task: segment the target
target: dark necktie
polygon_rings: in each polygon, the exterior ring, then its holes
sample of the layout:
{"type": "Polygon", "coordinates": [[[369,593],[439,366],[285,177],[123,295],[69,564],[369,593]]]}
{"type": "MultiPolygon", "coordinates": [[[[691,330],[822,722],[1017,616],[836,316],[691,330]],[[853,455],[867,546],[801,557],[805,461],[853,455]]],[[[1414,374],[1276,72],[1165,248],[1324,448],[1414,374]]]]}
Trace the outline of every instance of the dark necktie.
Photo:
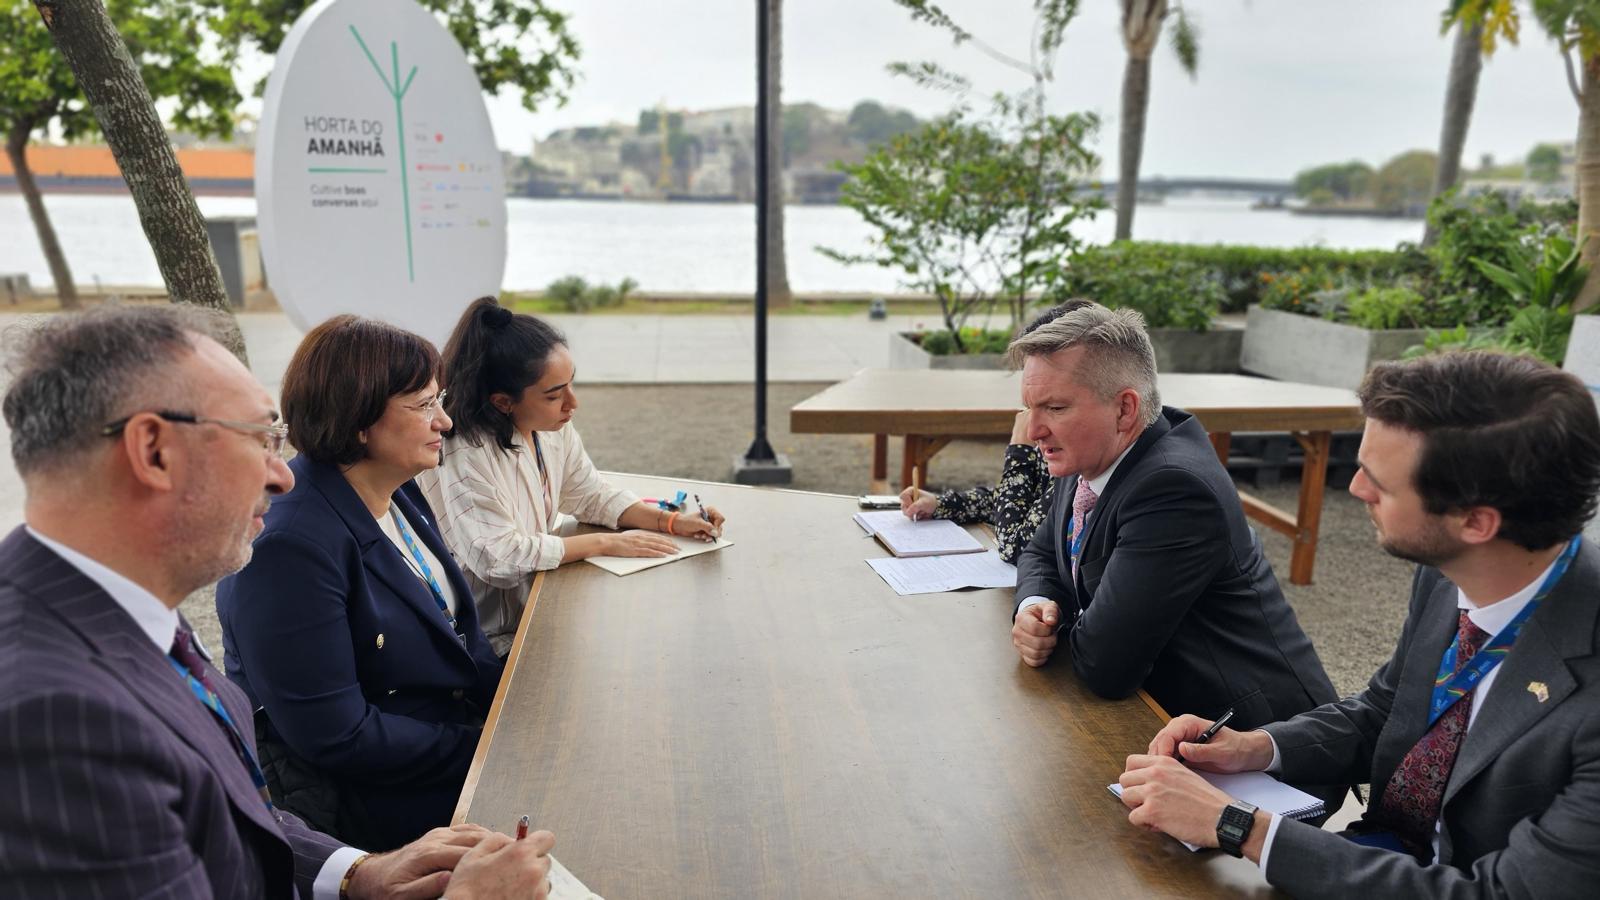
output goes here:
{"type": "Polygon", "coordinates": [[[180,623],[168,657],[177,664],[191,692],[212,714],[213,719],[226,731],[238,757],[249,773],[253,783],[269,810],[273,806],[264,774],[236,724],[214,689],[207,674],[207,664],[195,649],[192,630],[180,623]]]}
{"type": "MultiPolygon", "coordinates": [[[[1394,831],[1422,857],[1431,859],[1434,834],[1442,805],[1442,798],[1468,725],[1475,687],[1445,710],[1402,760],[1386,786],[1374,816],[1377,820],[1394,831]]],[[[1474,624],[1463,609],[1458,622],[1458,647],[1455,669],[1458,673],[1490,637],[1474,624]]]]}

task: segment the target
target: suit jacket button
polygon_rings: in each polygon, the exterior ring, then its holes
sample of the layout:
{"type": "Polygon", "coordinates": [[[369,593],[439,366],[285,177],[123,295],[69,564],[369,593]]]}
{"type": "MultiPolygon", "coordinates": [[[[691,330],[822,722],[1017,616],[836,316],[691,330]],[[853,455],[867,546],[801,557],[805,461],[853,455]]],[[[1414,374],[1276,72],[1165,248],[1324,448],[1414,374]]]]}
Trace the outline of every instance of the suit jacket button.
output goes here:
{"type": "Polygon", "coordinates": [[[379,633],[376,638],[376,647],[380,650],[384,647],[385,641],[384,633],[379,633]]]}

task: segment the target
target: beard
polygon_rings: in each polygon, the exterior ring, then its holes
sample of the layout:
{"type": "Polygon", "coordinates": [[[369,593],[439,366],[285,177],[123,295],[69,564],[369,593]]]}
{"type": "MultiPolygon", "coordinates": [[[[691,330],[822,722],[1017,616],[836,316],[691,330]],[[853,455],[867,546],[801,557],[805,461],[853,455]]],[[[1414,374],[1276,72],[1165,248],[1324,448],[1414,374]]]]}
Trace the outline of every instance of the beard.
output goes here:
{"type": "Polygon", "coordinates": [[[1379,545],[1382,550],[1397,558],[1418,564],[1437,568],[1455,559],[1464,551],[1465,546],[1450,536],[1440,521],[1430,518],[1413,533],[1405,535],[1389,535],[1379,530],[1379,545]]]}

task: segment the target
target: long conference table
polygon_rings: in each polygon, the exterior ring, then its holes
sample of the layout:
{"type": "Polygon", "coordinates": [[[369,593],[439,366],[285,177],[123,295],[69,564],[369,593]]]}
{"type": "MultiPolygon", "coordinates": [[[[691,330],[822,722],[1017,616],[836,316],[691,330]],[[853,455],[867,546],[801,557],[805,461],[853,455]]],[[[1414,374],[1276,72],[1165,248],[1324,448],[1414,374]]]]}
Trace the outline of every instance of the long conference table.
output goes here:
{"type": "Polygon", "coordinates": [[[556,856],[593,890],[610,900],[677,898],[1207,897],[1274,896],[1253,864],[1212,851],[1190,853],[1174,840],[1128,825],[1124,806],[1108,792],[1129,753],[1142,752],[1162,719],[1147,699],[1102,700],[1085,691],[1062,659],[1036,671],[1021,664],[1010,642],[1011,589],[898,597],[863,561],[885,552],[853,522],[854,498],[634,476],[609,476],[644,497],[684,487],[727,513],[730,547],[623,577],[580,562],[538,576],[454,818],[510,832],[521,814],[557,834],[556,856]]]}
{"type": "MultiPolygon", "coordinates": [[[[925,485],[931,458],[956,437],[1009,435],[1021,404],[1019,378],[1015,372],[986,371],[865,369],[792,407],[789,426],[793,433],[874,434],[872,481],[880,491],[887,477],[887,439],[890,434],[905,437],[900,485],[925,485]]],[[[1304,450],[1298,507],[1293,514],[1242,491],[1239,495],[1247,515],[1291,539],[1290,582],[1301,586],[1312,582],[1332,431],[1362,429],[1364,421],[1356,395],[1349,390],[1235,375],[1161,374],[1157,383],[1163,404],[1192,412],[1206,429],[1221,461],[1227,463],[1232,432],[1289,432],[1304,450]]]]}

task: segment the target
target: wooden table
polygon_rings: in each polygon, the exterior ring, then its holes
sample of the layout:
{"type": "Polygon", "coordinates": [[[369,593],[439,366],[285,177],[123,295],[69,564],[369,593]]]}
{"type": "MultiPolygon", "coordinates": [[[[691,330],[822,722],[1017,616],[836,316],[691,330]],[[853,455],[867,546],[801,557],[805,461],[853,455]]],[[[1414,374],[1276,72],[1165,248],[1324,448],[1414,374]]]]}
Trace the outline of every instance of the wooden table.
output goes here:
{"type": "MultiPolygon", "coordinates": [[[[905,436],[900,486],[911,484],[915,470],[919,487],[926,485],[929,460],[955,437],[1009,435],[1021,403],[1018,374],[996,371],[888,370],[866,369],[802,402],[791,409],[790,430],[796,433],[874,434],[873,481],[882,484],[887,478],[887,436],[905,436]]],[[[1364,421],[1355,394],[1348,390],[1234,375],[1170,374],[1158,376],[1162,403],[1194,413],[1206,428],[1220,459],[1226,464],[1233,431],[1289,432],[1305,449],[1298,508],[1294,515],[1240,491],[1246,514],[1292,540],[1290,582],[1311,584],[1332,431],[1362,429],[1364,421]]]]}
{"type": "Polygon", "coordinates": [[[1272,895],[1254,864],[1215,852],[1191,853],[1169,838],[1134,828],[1106,786],[1120,774],[1126,754],[1142,751],[1160,721],[1142,700],[1102,701],[1081,688],[1063,659],[1037,671],[1021,664],[1009,641],[1011,590],[897,597],[862,560],[883,552],[850,521],[855,502],[838,496],[617,476],[613,480],[647,497],[684,485],[727,513],[733,547],[621,578],[580,562],[538,578],[455,817],[508,832],[522,813],[557,833],[556,855],[594,890],[611,900],[682,898],[1191,897],[1272,895]]]}

